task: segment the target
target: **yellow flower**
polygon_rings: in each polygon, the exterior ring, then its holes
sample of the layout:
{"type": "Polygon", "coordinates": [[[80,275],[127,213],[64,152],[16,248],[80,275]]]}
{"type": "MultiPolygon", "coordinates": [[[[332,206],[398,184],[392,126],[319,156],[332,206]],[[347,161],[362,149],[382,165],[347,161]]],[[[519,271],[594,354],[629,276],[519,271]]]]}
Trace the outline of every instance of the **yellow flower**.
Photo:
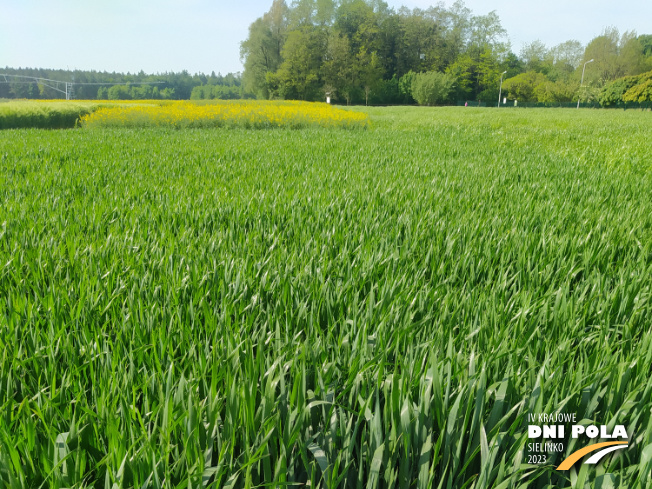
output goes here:
{"type": "Polygon", "coordinates": [[[216,100],[211,102],[178,101],[159,103],[150,101],[137,104],[105,106],[83,117],[82,122],[85,127],[135,127],[166,126],[178,128],[187,127],[208,127],[233,126],[261,128],[272,127],[302,127],[315,126],[328,127],[365,128],[369,126],[368,115],[340,109],[324,103],[315,103],[292,101],[226,101],[216,100]]]}

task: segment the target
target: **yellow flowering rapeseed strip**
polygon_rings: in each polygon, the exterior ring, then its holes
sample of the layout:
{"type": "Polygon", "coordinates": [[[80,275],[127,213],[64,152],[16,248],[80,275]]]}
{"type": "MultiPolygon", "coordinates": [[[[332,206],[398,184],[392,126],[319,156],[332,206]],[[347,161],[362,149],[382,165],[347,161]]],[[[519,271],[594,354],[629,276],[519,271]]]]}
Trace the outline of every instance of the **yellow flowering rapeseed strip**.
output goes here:
{"type": "Polygon", "coordinates": [[[102,108],[81,118],[82,127],[171,127],[175,128],[204,127],[286,128],[298,128],[315,126],[326,127],[365,128],[369,126],[369,119],[366,114],[335,108],[328,104],[293,101],[211,101],[207,103],[181,101],[173,103],[107,107],[102,108]]]}

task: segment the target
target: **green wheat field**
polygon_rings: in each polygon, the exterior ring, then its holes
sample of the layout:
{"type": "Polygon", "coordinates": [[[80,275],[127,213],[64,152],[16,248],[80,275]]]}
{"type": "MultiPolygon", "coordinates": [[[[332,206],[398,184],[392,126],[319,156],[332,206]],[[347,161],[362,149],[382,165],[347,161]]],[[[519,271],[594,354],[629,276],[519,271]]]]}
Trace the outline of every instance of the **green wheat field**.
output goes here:
{"type": "Polygon", "coordinates": [[[652,120],[649,111],[435,108],[358,108],[371,116],[368,129],[83,129],[11,129],[0,131],[0,487],[15,488],[448,488],[651,488],[652,482],[652,120]],[[579,443],[535,466],[526,457],[528,413],[574,412],[584,424],[626,425],[630,445],[595,466],[580,464],[565,473],[554,469],[579,443]]]}

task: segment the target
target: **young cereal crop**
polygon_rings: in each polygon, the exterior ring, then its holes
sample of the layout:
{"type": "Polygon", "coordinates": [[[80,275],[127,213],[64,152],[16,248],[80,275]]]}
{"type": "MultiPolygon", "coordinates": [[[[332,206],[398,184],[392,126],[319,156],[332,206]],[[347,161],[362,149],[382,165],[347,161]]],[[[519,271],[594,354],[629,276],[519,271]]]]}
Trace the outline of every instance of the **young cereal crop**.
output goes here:
{"type": "Polygon", "coordinates": [[[10,101],[0,104],[0,130],[5,129],[28,128],[58,129],[74,127],[81,116],[85,115],[99,107],[100,103],[91,101],[77,102],[55,101],[10,101]]]}
{"type": "Polygon", "coordinates": [[[36,128],[47,129],[56,129],[73,128],[78,126],[81,118],[103,107],[118,107],[126,105],[162,105],[170,101],[109,101],[77,100],[73,101],[53,100],[8,100],[0,104],[0,129],[36,128]]]}
{"type": "Polygon", "coordinates": [[[312,127],[297,131],[156,128],[53,131],[13,130],[0,132],[0,486],[15,488],[112,487],[197,488],[309,487],[338,488],[454,488],[649,487],[652,464],[652,310],[652,126],[647,112],[397,108],[368,110],[374,125],[364,132],[312,127]],[[594,466],[583,464],[565,472],[554,469],[576,446],[550,456],[549,464],[531,466],[525,456],[528,413],[572,412],[587,423],[626,425],[630,445],[594,466]]]}

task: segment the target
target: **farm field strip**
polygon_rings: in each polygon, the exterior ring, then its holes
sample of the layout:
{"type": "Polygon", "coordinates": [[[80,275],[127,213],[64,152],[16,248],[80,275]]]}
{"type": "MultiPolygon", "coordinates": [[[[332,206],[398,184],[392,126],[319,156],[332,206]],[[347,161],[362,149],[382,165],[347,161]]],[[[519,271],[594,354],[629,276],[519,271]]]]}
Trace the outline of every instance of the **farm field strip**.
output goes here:
{"type": "Polygon", "coordinates": [[[260,129],[271,128],[283,128],[328,127],[362,129],[369,128],[369,120],[367,114],[344,110],[325,103],[312,103],[292,101],[227,101],[193,102],[178,101],[160,106],[150,106],[136,105],[101,108],[82,117],[80,123],[85,128],[128,127],[159,127],[186,128],[239,127],[260,129]]]}
{"type": "Polygon", "coordinates": [[[325,103],[313,103],[294,101],[262,101],[246,100],[225,101],[219,100],[199,101],[145,100],[126,101],[19,101],[0,104],[0,129],[33,128],[43,128],[56,129],[77,127],[102,129],[110,127],[119,128],[129,128],[164,127],[177,129],[188,128],[241,127],[251,129],[324,127],[354,129],[365,129],[369,127],[369,119],[366,114],[335,107],[325,103]]]}
{"type": "Polygon", "coordinates": [[[380,108],[357,111],[371,116],[372,126],[364,132],[312,127],[299,130],[195,129],[9,130],[0,132],[0,485],[11,487],[249,487],[310,484],[314,487],[578,487],[603,485],[645,487],[652,467],[652,342],[650,297],[652,289],[652,127],[647,112],[544,110],[510,111],[455,108],[380,108]],[[552,470],[567,454],[551,455],[550,466],[528,465],[523,457],[528,412],[577,412],[580,419],[627,425],[631,446],[596,467],[571,473],[552,470]]]}
{"type": "Polygon", "coordinates": [[[102,107],[119,107],[127,105],[160,105],[164,101],[117,101],[83,100],[66,101],[62,100],[16,100],[0,99],[0,130],[7,129],[29,128],[56,129],[75,128],[80,118],[102,107]]]}

